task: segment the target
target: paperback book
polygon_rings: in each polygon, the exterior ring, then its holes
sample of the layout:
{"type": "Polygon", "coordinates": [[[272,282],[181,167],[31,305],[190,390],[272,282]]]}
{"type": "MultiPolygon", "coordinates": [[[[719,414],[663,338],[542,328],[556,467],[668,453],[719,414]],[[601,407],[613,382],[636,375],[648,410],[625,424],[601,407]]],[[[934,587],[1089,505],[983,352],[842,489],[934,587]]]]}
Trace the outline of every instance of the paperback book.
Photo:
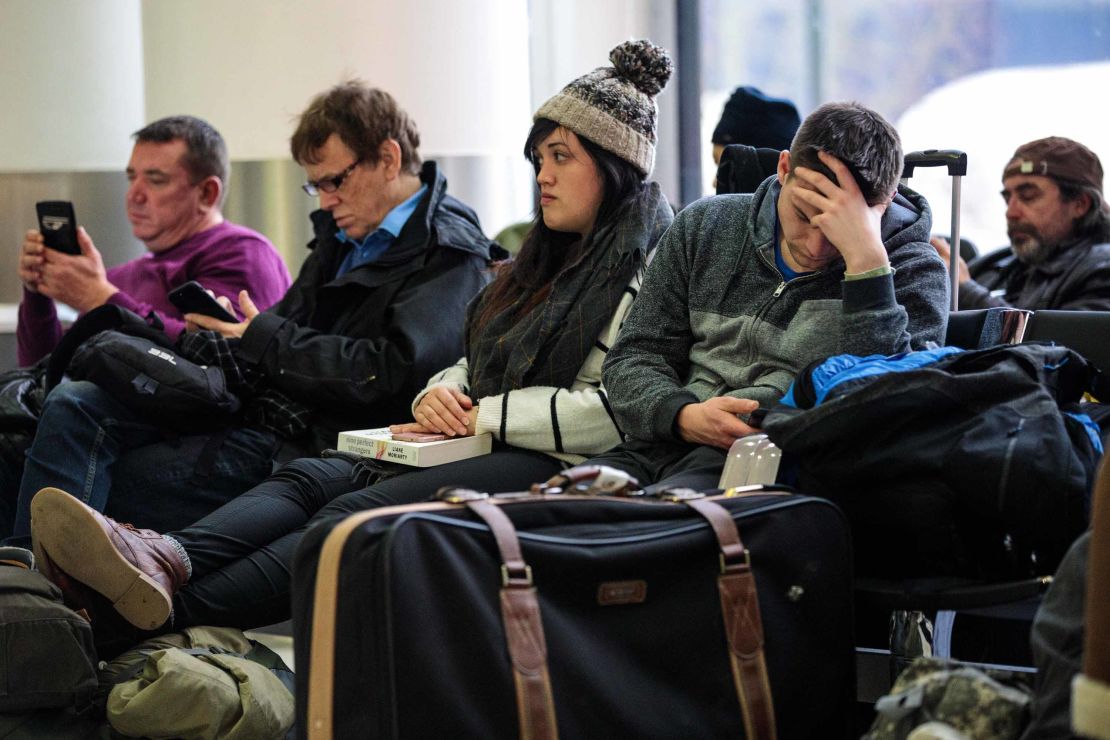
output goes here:
{"type": "Polygon", "coordinates": [[[366,457],[418,467],[430,467],[490,453],[492,448],[492,437],[490,433],[431,441],[402,441],[394,439],[388,428],[346,431],[339,434],[337,449],[366,457]]]}

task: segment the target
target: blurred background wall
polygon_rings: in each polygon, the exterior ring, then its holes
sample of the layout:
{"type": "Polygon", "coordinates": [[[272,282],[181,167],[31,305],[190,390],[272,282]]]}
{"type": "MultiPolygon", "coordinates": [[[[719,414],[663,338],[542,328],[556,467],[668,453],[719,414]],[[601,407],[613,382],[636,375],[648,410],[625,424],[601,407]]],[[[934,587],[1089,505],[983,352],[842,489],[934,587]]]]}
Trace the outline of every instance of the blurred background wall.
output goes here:
{"type": "MultiPolygon", "coordinates": [[[[534,107],[575,77],[607,62],[608,49],[629,37],[648,36],[665,46],[673,42],[673,1],[617,0],[601,4],[569,0],[410,0],[404,4],[374,0],[258,0],[169,2],[165,0],[3,0],[0,4],[0,92],[6,111],[0,118],[0,261],[8,265],[0,274],[0,366],[11,366],[7,348],[21,291],[15,265],[24,230],[35,227],[34,202],[45,199],[69,199],[110,266],[134,257],[145,248],[131,236],[123,205],[132,132],[161,116],[187,112],[209,120],[226,138],[233,163],[225,216],[267,234],[296,273],[311,235],[307,215],[317,204],[299,189],[304,176],[287,151],[294,120],[312,96],[345,78],[358,77],[392,92],[415,119],[421,131],[423,157],[439,161],[453,193],[476,209],[488,234],[532,216],[532,174],[521,152],[534,107]]],[[[662,146],[657,175],[675,171],[662,146]]]]}
{"type": "MultiPolygon", "coordinates": [[[[998,182],[1000,170],[1014,146],[1049,133],[1074,136],[1106,158],[1110,152],[1110,0],[563,0],[316,0],[0,0],[0,251],[0,340],[0,368],[10,365],[5,351],[21,291],[14,265],[24,230],[35,226],[34,203],[42,199],[69,199],[110,265],[143,253],[124,216],[125,176],[133,131],[163,114],[188,113],[209,119],[227,138],[234,165],[225,215],[269,235],[295,273],[304,257],[313,200],[299,190],[303,175],[286,150],[294,119],[313,95],[349,76],[389,89],[421,126],[423,156],[440,161],[453,193],[476,208],[489,235],[533,213],[532,175],[520,152],[533,109],[573,78],[606,63],[609,49],[626,38],[647,37],[671,50],[679,71],[660,97],[660,136],[654,176],[676,206],[710,192],[713,174],[708,138],[732,89],[747,83],[795,101],[802,117],[824,101],[854,99],[876,109],[900,127],[906,148],[959,148],[969,152],[962,233],[985,251],[1005,245],[1005,223],[998,182]]],[[[927,171],[913,183],[933,202],[938,233],[948,230],[948,182],[939,171],[927,171]]]]}

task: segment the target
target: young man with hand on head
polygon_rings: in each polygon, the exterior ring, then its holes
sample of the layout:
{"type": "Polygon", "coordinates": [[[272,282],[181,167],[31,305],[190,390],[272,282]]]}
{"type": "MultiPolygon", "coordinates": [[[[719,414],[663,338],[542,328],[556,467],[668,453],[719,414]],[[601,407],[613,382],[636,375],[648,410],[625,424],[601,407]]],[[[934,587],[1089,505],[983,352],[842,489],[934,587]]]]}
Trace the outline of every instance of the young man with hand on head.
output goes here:
{"type": "Polygon", "coordinates": [[[777,173],[752,193],[704,198],[681,212],[663,238],[639,296],[607,358],[603,378],[617,420],[628,441],[589,462],[626,470],[645,485],[715,487],[731,443],[754,430],[748,415],[779,400],[802,367],[833,354],[894,354],[943,340],[949,299],[944,265],[928,242],[932,214],[924,197],[897,185],[903,158],[898,133],[880,115],[857,104],[825,104],[805,119],[789,150],[780,154],[777,173]]]}

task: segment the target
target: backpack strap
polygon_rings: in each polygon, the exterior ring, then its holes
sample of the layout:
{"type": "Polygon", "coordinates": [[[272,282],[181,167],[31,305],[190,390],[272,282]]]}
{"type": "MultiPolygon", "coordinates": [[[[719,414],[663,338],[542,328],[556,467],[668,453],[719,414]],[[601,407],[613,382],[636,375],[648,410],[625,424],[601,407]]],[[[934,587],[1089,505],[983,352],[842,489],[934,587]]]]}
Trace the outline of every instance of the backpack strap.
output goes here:
{"type": "Polygon", "coordinates": [[[236,651],[216,646],[212,646],[188,648],[169,645],[164,645],[156,647],[132,649],[129,654],[142,656],[142,660],[135,661],[122,670],[112,676],[109,685],[114,686],[126,682],[138,676],[145,670],[147,658],[154,653],[172,649],[188,655],[197,656],[217,654],[225,654],[246,657],[236,651]]]}
{"type": "Polygon", "coordinates": [[[190,481],[192,485],[203,486],[210,481],[219,459],[219,452],[231,434],[232,428],[228,426],[209,434],[197,458],[190,481]]]}

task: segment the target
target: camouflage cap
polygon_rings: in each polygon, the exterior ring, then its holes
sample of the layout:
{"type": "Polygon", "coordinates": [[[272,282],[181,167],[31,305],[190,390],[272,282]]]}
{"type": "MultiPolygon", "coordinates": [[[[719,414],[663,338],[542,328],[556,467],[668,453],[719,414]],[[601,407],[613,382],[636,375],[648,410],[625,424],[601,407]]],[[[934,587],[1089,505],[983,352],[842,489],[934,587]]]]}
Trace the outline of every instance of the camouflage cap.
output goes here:
{"type": "Polygon", "coordinates": [[[1054,136],[1040,139],[1021,145],[1016,151],[1004,170],[1003,179],[1016,175],[1038,175],[1079,185],[1093,187],[1102,193],[1103,169],[1098,156],[1083,144],[1067,138],[1054,136]]]}
{"type": "Polygon", "coordinates": [[[1027,676],[1015,671],[986,668],[981,669],[938,658],[919,657],[899,675],[888,695],[880,698],[875,704],[876,716],[870,730],[860,740],[897,740],[913,737],[916,731],[925,730],[918,737],[1017,738],[1027,723],[1032,693],[1027,676]]]}

